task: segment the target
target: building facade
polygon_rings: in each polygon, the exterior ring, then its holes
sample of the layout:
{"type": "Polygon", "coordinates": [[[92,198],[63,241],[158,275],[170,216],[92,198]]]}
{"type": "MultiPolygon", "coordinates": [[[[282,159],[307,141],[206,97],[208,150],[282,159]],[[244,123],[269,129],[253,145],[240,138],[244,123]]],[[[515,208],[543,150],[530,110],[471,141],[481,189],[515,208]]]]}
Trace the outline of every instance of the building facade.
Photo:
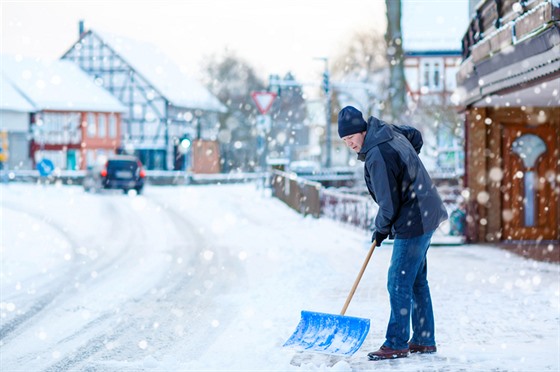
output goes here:
{"type": "Polygon", "coordinates": [[[553,247],[560,239],[560,9],[558,1],[499,1],[487,0],[479,3],[463,39],[463,60],[457,76],[461,103],[465,108],[466,160],[465,185],[469,193],[467,212],[468,240],[484,242],[528,242],[553,247]]]}
{"type": "Polygon", "coordinates": [[[432,152],[428,157],[421,155],[432,176],[449,177],[455,177],[464,175],[464,152],[462,144],[463,138],[462,133],[457,133],[457,129],[453,120],[457,109],[457,102],[454,95],[456,87],[456,75],[461,59],[461,50],[405,50],[404,70],[409,101],[409,107],[431,113],[427,118],[421,116],[420,120],[429,120],[438,125],[428,124],[424,129],[424,135],[427,146],[424,152],[432,152]]]}
{"type": "Polygon", "coordinates": [[[29,129],[30,117],[36,110],[30,102],[26,100],[8,80],[0,72],[0,88],[1,92],[0,109],[0,169],[10,170],[27,169],[31,169],[32,166],[29,155],[29,129]]]}
{"type": "Polygon", "coordinates": [[[420,2],[412,0],[402,0],[402,23],[405,79],[409,106],[413,113],[413,121],[423,133],[424,147],[421,153],[422,160],[433,177],[448,179],[461,177],[464,173],[464,164],[463,135],[460,116],[457,107],[458,103],[454,94],[456,87],[456,75],[461,59],[461,37],[468,23],[468,0],[460,0],[449,2],[420,2]]]}
{"type": "MultiPolygon", "coordinates": [[[[88,76],[73,64],[67,61],[54,61],[50,62],[29,58],[2,56],[2,72],[5,83],[11,86],[16,94],[33,108],[25,118],[25,143],[28,150],[26,154],[33,168],[42,158],[49,158],[60,170],[71,170],[86,169],[110,155],[116,153],[120,146],[119,125],[122,113],[126,109],[114,97],[91,81],[88,76]]],[[[24,119],[19,117],[18,131],[23,134],[24,119]]],[[[11,118],[6,125],[15,126],[15,117],[11,118]]]]}
{"type": "Polygon", "coordinates": [[[117,153],[121,146],[120,137],[120,112],[88,111],[41,110],[31,116],[31,124],[32,140],[30,146],[30,154],[34,165],[42,158],[49,158],[59,169],[76,170],[83,170],[93,166],[97,163],[105,161],[108,157],[117,153]]]}
{"type": "Polygon", "coordinates": [[[424,104],[428,105],[433,104],[454,106],[458,102],[452,101],[452,96],[456,88],[456,74],[458,70],[461,59],[461,50],[433,50],[406,50],[405,54],[404,69],[408,93],[412,100],[417,104],[424,104]]]}
{"type": "Polygon", "coordinates": [[[189,152],[182,151],[179,147],[183,139],[216,140],[218,134],[219,122],[218,114],[226,111],[226,107],[201,84],[183,74],[179,68],[157,48],[150,44],[94,30],[85,31],[80,22],[79,39],[61,58],[65,60],[72,61],[90,76],[91,80],[108,91],[125,106],[120,127],[121,152],[132,152],[138,156],[147,169],[184,170],[189,162],[189,152]]]}

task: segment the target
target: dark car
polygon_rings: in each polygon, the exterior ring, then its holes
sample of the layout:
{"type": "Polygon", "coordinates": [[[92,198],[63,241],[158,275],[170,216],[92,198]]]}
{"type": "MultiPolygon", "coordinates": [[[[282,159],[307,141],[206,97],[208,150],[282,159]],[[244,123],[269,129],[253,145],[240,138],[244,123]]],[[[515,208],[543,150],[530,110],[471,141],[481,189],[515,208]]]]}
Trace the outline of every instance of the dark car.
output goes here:
{"type": "Polygon", "coordinates": [[[104,166],[94,168],[88,171],[84,179],[83,186],[86,191],[98,191],[102,189],[121,189],[126,193],[130,190],[134,189],[139,195],[142,191],[144,186],[145,176],[145,172],[140,161],[134,156],[118,155],[109,158],[104,166]]]}

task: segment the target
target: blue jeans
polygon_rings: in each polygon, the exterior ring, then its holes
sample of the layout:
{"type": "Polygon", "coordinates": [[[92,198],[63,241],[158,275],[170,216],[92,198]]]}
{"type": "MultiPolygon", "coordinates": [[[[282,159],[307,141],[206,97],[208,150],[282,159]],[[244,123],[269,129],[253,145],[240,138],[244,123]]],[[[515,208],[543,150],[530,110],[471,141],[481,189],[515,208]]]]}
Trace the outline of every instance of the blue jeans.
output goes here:
{"type": "Polygon", "coordinates": [[[435,346],[434,319],[430,293],[427,278],[427,253],[433,231],[417,237],[406,239],[395,239],[388,275],[388,290],[390,299],[391,313],[386,335],[385,346],[394,349],[407,349],[410,333],[410,324],[412,319],[413,335],[409,342],[426,346],[435,346]]]}

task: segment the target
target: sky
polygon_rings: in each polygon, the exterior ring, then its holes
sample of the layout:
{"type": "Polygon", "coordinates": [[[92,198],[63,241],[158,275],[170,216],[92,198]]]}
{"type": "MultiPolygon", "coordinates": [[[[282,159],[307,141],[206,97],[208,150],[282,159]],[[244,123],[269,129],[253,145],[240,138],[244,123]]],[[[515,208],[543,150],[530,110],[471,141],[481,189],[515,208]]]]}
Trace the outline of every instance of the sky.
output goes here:
{"type": "MultiPolygon", "coordinates": [[[[317,58],[326,57],[332,60],[357,31],[374,30],[384,34],[386,26],[385,0],[379,0],[210,0],[159,1],[97,0],[52,1],[0,0],[2,31],[0,48],[2,53],[56,59],[69,49],[78,38],[78,21],[84,19],[86,27],[149,42],[159,47],[188,74],[195,77],[199,74],[204,58],[214,54],[221,54],[227,49],[249,62],[265,81],[270,74],[284,75],[290,70],[301,82],[320,81],[325,63],[317,58]]],[[[458,48],[468,17],[467,0],[405,0],[410,4],[403,8],[403,26],[410,25],[408,31],[418,40],[455,36],[458,48]]]]}
{"type": "Polygon", "coordinates": [[[52,59],[58,58],[77,40],[79,19],[86,21],[86,27],[150,42],[156,45],[187,71],[198,72],[204,56],[223,52],[226,48],[235,52],[254,66],[263,79],[274,73],[282,75],[289,71],[305,77],[319,76],[325,64],[315,57],[332,57],[341,44],[357,30],[377,28],[382,33],[385,27],[385,6],[382,0],[365,1],[355,0],[336,1],[300,0],[269,1],[265,0],[110,1],[105,0],[49,1],[19,1],[1,0],[2,30],[1,45],[2,53],[42,57],[52,59]]]}

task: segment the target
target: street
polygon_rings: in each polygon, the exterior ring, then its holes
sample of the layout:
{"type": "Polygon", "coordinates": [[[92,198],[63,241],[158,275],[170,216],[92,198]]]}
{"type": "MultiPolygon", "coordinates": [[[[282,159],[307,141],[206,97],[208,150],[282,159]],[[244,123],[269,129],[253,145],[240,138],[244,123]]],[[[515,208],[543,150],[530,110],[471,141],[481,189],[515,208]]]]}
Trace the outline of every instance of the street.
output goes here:
{"type": "Polygon", "coordinates": [[[183,353],[198,355],[208,348],[217,329],[209,326],[215,318],[226,322],[229,313],[215,305],[213,298],[231,289],[236,277],[243,274],[233,261],[224,266],[227,252],[215,247],[208,251],[211,242],[187,214],[166,205],[155,198],[131,198],[121,195],[62,194],[60,200],[47,191],[41,205],[34,205],[34,199],[3,200],[4,218],[9,219],[24,214],[32,229],[25,233],[38,234],[36,242],[27,250],[51,249],[59,263],[23,278],[12,277],[9,268],[10,261],[4,261],[2,301],[18,304],[16,310],[3,314],[1,335],[4,361],[17,356],[17,364],[35,370],[47,367],[51,370],[76,368],[93,355],[101,361],[116,353],[124,360],[136,358],[138,351],[148,347],[155,352],[179,343],[181,339],[197,339],[183,353]],[[49,235],[53,231],[61,235],[54,241],[42,240],[41,234],[49,235]],[[28,341],[38,339],[44,342],[35,343],[28,341]],[[66,246],[63,251],[57,244],[66,246]]]}
{"type": "MultiPolygon", "coordinates": [[[[320,355],[300,355],[281,347],[298,322],[301,309],[338,313],[368,248],[368,235],[328,220],[300,216],[252,184],[178,187],[147,187],[143,196],[118,193],[88,194],[77,186],[18,184],[0,184],[2,210],[1,329],[1,366],[3,371],[118,370],[362,370],[381,368],[367,361],[365,355],[382,343],[389,310],[385,283],[391,245],[377,248],[347,314],[371,318],[372,329],[362,348],[352,358],[330,358],[320,355]]],[[[429,273],[435,308],[439,352],[432,356],[412,356],[406,359],[381,362],[383,367],[409,371],[424,370],[454,371],[459,370],[559,370],[558,343],[560,306],[558,265],[526,260],[497,249],[483,246],[432,247],[429,273]]]]}

